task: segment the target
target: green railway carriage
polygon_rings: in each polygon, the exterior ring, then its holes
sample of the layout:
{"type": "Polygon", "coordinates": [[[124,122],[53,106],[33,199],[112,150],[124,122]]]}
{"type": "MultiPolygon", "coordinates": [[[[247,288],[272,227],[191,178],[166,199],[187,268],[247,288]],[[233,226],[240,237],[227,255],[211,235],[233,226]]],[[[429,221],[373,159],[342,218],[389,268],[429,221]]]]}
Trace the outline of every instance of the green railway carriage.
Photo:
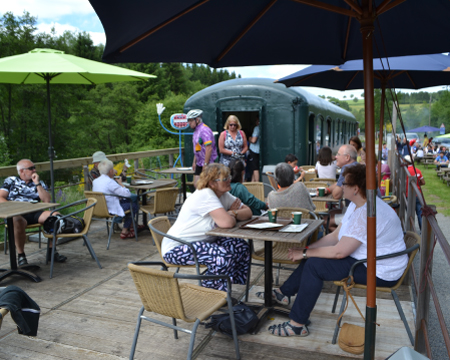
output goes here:
{"type": "MultiPolygon", "coordinates": [[[[183,107],[185,113],[192,109],[200,109],[204,111],[203,120],[213,131],[222,132],[224,123],[229,115],[233,114],[238,117],[247,136],[251,136],[256,118],[259,117],[261,134],[260,168],[268,164],[275,164],[284,160],[285,155],[292,152],[299,158],[299,164],[316,164],[316,142],[320,141],[321,145],[333,147],[341,144],[348,143],[348,139],[357,133],[358,124],[353,115],[349,112],[301,88],[286,88],[284,84],[274,83],[272,79],[252,78],[225,81],[214,85],[200,91],[188,99],[183,107]]],[[[186,164],[191,164],[193,157],[192,136],[185,137],[185,144],[186,164]]]]}

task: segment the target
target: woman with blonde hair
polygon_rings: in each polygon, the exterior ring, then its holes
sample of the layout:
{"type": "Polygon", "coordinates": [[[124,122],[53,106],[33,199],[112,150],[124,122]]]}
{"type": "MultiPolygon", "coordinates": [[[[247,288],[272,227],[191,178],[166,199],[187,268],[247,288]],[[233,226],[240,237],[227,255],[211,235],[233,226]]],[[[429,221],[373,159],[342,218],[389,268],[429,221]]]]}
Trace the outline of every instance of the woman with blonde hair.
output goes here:
{"type": "Polygon", "coordinates": [[[245,133],[241,130],[242,128],[241,124],[238,118],[234,115],[230,115],[227,119],[224,126],[225,131],[222,132],[219,137],[219,151],[221,155],[219,162],[225,165],[225,166],[229,166],[230,161],[234,158],[240,158],[244,156],[248,149],[248,144],[247,139],[245,133]]]}
{"type": "MultiPolygon", "coordinates": [[[[231,178],[229,169],[221,164],[213,163],[204,167],[197,185],[197,190],[184,202],[176,221],[167,233],[192,243],[199,263],[208,266],[207,274],[218,275],[230,275],[233,284],[245,284],[249,267],[250,251],[249,245],[243,239],[226,237],[221,238],[206,235],[206,233],[216,227],[231,228],[235,226],[236,222],[249,219],[252,215],[252,211],[237,198],[229,193],[231,178]]],[[[162,254],[166,262],[173,264],[186,265],[195,265],[192,251],[189,247],[169,238],[165,237],[162,243],[162,254]]],[[[224,291],[228,290],[226,280],[207,280],[202,283],[203,286],[224,291]]]]}

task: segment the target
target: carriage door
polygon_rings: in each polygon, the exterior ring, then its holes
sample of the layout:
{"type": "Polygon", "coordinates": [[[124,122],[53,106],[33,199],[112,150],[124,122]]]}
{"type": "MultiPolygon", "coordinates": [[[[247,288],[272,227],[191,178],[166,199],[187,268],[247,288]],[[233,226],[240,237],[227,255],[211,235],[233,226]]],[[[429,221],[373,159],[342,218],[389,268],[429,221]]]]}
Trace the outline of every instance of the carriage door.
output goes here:
{"type": "Polygon", "coordinates": [[[314,114],[310,114],[308,122],[308,129],[309,133],[308,134],[308,164],[313,165],[316,163],[316,156],[317,158],[316,149],[316,145],[318,140],[321,141],[317,138],[320,138],[320,125],[317,125],[321,123],[320,119],[317,120],[319,120],[317,124],[316,123],[316,119],[314,114]]]}

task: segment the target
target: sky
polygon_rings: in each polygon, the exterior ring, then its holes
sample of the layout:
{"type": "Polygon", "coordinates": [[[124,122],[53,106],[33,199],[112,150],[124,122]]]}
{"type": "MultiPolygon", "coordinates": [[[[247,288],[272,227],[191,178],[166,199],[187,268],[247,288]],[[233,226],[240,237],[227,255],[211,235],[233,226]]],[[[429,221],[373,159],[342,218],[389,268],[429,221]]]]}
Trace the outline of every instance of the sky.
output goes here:
{"type": "MultiPolygon", "coordinates": [[[[24,10],[28,11],[32,16],[37,17],[37,27],[39,32],[43,32],[50,33],[51,29],[54,27],[57,34],[61,34],[67,30],[74,32],[85,32],[89,33],[95,45],[102,43],[105,44],[106,39],[102,25],[91,5],[88,0],[0,0],[0,16],[6,12],[11,12],[17,16],[22,15],[24,10]]],[[[311,64],[303,65],[282,65],[256,66],[224,68],[231,72],[234,71],[237,75],[239,74],[244,78],[257,77],[278,79],[300,70],[311,64]]],[[[322,95],[335,97],[339,99],[350,98],[352,94],[359,99],[364,90],[343,91],[339,91],[321,88],[309,87],[302,87],[316,95],[322,95]]],[[[422,91],[434,92],[444,89],[440,86],[419,90],[422,91]]],[[[403,92],[411,92],[411,90],[399,89],[403,92]]]]}

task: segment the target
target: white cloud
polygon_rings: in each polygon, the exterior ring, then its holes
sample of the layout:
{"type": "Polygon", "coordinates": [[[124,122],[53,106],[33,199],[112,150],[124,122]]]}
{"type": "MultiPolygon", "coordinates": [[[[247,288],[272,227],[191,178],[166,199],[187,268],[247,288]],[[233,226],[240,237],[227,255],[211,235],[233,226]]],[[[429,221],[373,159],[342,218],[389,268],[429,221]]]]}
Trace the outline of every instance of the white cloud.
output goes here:
{"type": "Polygon", "coordinates": [[[12,12],[17,16],[22,14],[24,10],[28,11],[33,16],[37,16],[39,20],[57,20],[61,17],[67,15],[80,15],[82,16],[95,13],[89,1],[87,0],[1,0],[0,13],[12,12]]]}
{"type": "MultiPolygon", "coordinates": [[[[54,28],[57,35],[62,35],[65,31],[76,32],[81,32],[85,31],[79,28],[69,24],[62,24],[55,22],[50,23],[41,23],[37,25],[38,31],[39,32],[51,33],[51,29],[54,28]]],[[[104,32],[97,32],[87,31],[96,46],[101,43],[105,45],[106,39],[104,32]]]]}

